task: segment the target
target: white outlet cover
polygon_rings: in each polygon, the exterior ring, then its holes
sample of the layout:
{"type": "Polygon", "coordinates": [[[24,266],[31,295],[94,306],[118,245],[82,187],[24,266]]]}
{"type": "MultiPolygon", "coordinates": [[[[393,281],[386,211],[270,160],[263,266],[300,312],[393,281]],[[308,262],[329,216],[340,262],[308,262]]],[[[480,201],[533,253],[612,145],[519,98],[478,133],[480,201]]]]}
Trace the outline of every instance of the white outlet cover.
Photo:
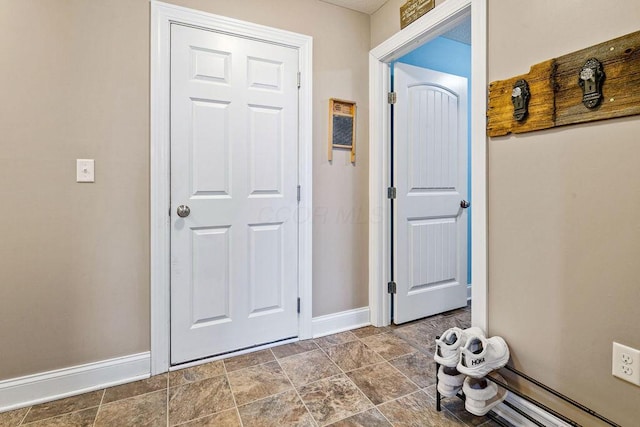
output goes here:
{"type": "Polygon", "coordinates": [[[612,375],[619,378],[636,385],[640,386],[640,350],[636,349],[614,342],[613,341],[612,364],[612,375]]]}
{"type": "Polygon", "coordinates": [[[95,182],[95,163],[94,159],[77,159],[77,182],[95,182]]]}

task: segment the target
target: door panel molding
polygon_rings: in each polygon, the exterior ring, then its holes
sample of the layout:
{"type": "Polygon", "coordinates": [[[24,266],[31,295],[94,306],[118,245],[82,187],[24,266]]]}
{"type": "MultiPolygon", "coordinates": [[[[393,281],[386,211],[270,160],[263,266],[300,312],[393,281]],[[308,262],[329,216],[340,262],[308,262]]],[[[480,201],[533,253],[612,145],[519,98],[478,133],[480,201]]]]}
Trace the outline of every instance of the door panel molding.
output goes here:
{"type": "Polygon", "coordinates": [[[472,26],[471,129],[472,199],[474,203],[472,221],[472,325],[487,328],[487,162],[485,125],[487,72],[487,0],[447,0],[411,25],[400,31],[370,51],[369,60],[370,151],[369,168],[369,200],[371,211],[376,213],[376,218],[369,223],[369,301],[372,326],[387,326],[390,322],[390,300],[386,290],[386,284],[390,279],[390,240],[391,214],[387,196],[390,172],[390,110],[387,97],[390,87],[390,74],[389,63],[406,54],[417,46],[442,34],[454,27],[462,20],[471,15],[472,26]]]}
{"type": "MultiPolygon", "coordinates": [[[[170,28],[173,22],[204,29],[296,48],[299,52],[299,68],[301,72],[301,83],[299,93],[299,156],[299,183],[301,187],[301,198],[299,206],[301,217],[298,240],[299,250],[299,294],[301,301],[298,330],[300,339],[311,338],[312,334],[312,222],[305,219],[304,214],[312,211],[312,37],[155,1],[151,1],[151,138],[150,151],[151,167],[150,176],[151,194],[150,207],[151,263],[150,267],[151,281],[151,375],[169,371],[170,331],[170,219],[169,214],[170,194],[170,28]]],[[[214,54],[205,70],[195,70],[205,79],[224,78],[225,68],[224,61],[214,54]]],[[[277,83],[277,73],[276,80],[256,83],[273,85],[277,83]]]]}

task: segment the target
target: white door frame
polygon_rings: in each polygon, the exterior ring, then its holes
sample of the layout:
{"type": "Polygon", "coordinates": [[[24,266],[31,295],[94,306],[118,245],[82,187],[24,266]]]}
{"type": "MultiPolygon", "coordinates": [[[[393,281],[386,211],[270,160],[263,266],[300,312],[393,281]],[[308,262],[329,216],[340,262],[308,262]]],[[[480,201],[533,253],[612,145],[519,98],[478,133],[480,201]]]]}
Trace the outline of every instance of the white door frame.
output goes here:
{"type": "Polygon", "coordinates": [[[312,38],[307,36],[151,0],[151,116],[150,177],[151,195],[150,206],[151,264],[150,268],[151,284],[150,294],[151,306],[151,375],[169,371],[170,365],[170,219],[168,213],[170,202],[170,27],[173,22],[195,27],[297,48],[299,52],[301,78],[299,96],[299,182],[301,188],[301,200],[299,206],[299,295],[301,299],[299,322],[299,339],[312,338],[312,223],[311,219],[312,205],[312,38]]]}
{"type": "Polygon", "coordinates": [[[471,15],[472,31],[471,61],[472,65],[471,88],[471,108],[472,224],[472,324],[487,330],[487,221],[486,130],[487,44],[487,0],[448,0],[370,51],[369,66],[370,123],[369,200],[371,211],[375,213],[369,225],[369,291],[370,321],[375,326],[387,326],[390,322],[390,300],[385,287],[390,277],[390,204],[387,198],[390,173],[390,109],[386,98],[390,88],[390,62],[399,58],[416,47],[442,34],[455,26],[464,18],[471,15]]]}

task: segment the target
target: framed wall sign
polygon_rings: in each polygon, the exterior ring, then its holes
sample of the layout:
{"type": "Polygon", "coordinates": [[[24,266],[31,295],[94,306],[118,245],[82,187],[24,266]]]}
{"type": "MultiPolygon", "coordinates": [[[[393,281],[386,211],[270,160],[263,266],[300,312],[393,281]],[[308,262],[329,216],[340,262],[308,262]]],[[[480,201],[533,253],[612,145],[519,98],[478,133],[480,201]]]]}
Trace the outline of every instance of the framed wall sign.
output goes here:
{"type": "Polygon", "coordinates": [[[410,24],[415,21],[435,7],[435,0],[408,0],[405,4],[400,7],[400,13],[401,29],[403,29],[410,24]]]}
{"type": "Polygon", "coordinates": [[[329,104],[329,135],[328,158],[331,162],[334,148],[341,149],[347,149],[351,151],[351,162],[355,163],[356,106],[355,102],[331,98],[329,104]]]}

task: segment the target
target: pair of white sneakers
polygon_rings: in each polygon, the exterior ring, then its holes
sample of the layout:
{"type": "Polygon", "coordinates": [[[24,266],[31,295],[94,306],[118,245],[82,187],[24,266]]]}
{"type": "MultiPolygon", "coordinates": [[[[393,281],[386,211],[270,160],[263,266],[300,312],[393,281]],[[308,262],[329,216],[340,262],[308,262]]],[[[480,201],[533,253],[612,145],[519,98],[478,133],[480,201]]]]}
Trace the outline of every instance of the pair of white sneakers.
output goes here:
{"type": "Polygon", "coordinates": [[[455,396],[461,389],[465,395],[465,409],[475,415],[484,415],[506,398],[507,392],[484,378],[488,373],[507,365],[510,355],[509,350],[503,338],[497,337],[486,338],[482,329],[474,327],[463,330],[456,327],[446,330],[436,341],[434,360],[441,365],[438,372],[438,391],[445,397],[455,396]]]}

